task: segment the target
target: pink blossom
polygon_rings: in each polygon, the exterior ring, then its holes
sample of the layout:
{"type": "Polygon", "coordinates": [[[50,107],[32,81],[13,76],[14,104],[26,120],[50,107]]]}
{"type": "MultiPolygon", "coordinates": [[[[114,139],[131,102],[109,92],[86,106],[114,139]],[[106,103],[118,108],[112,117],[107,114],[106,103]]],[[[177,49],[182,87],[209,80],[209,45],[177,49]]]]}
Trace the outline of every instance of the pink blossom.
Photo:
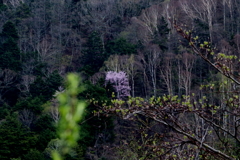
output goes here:
{"type": "Polygon", "coordinates": [[[118,72],[112,71],[108,71],[106,75],[105,81],[108,82],[110,82],[113,86],[117,94],[117,98],[120,99],[124,98],[122,97],[130,96],[130,90],[131,90],[129,86],[129,83],[126,73],[122,71],[118,72]]]}

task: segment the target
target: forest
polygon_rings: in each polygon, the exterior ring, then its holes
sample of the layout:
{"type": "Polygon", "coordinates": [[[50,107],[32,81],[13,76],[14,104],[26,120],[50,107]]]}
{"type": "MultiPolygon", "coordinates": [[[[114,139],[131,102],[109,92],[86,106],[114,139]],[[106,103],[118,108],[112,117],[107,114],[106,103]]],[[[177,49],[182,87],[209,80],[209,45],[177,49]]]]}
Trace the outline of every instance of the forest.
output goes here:
{"type": "Polygon", "coordinates": [[[85,107],[83,113],[83,119],[77,118],[79,111],[75,108],[69,108],[69,113],[73,115],[78,122],[71,121],[68,127],[74,130],[80,128],[76,141],[64,156],[65,160],[216,160],[228,160],[240,159],[240,44],[240,1],[235,0],[62,0],[0,0],[0,160],[51,160],[53,151],[63,151],[63,143],[61,139],[61,132],[65,132],[64,128],[57,128],[58,124],[62,124],[64,116],[61,110],[63,101],[70,105],[78,103],[85,107]],[[67,78],[70,73],[78,74],[80,87],[68,83],[67,78]],[[78,90],[73,95],[69,96],[71,88],[78,90]]]}

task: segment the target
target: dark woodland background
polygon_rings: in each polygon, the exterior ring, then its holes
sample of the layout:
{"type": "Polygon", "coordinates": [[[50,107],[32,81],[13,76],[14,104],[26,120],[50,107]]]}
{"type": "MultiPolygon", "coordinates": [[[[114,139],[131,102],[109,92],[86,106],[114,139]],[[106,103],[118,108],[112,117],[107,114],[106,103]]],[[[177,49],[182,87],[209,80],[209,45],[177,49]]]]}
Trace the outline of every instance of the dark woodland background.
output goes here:
{"type": "MultiPolygon", "coordinates": [[[[141,97],[147,100],[152,96],[175,95],[181,96],[195,94],[196,100],[206,96],[212,104],[222,105],[226,98],[225,94],[206,92],[200,89],[202,85],[214,84],[220,92],[230,91],[237,87],[225,77],[212,68],[192,51],[185,40],[177,34],[172,23],[173,19],[187,28],[192,30],[194,35],[199,37],[200,42],[209,41],[218,52],[228,55],[240,56],[240,1],[232,0],[85,0],[0,0],[0,160],[35,160],[51,159],[51,151],[57,149],[58,143],[56,128],[56,124],[59,120],[58,103],[54,95],[56,91],[60,92],[64,90],[64,79],[67,73],[76,72],[81,75],[86,90],[79,95],[79,99],[93,99],[110,103],[114,89],[111,84],[105,85],[105,72],[110,71],[123,71],[127,74],[131,90],[131,97],[141,97]]],[[[81,138],[73,152],[65,158],[70,160],[85,159],[92,159],[96,160],[113,159],[159,159],[148,145],[148,141],[170,141],[172,137],[156,137],[153,132],[164,133],[171,131],[162,125],[154,129],[150,126],[151,120],[140,117],[144,123],[124,120],[114,117],[94,116],[92,111],[100,109],[89,103],[86,111],[85,120],[81,124],[81,138]]],[[[188,160],[191,154],[187,149],[182,148],[188,160]]],[[[168,153],[174,160],[175,153],[168,153]]],[[[212,138],[209,143],[217,142],[212,138]]],[[[239,67],[236,67],[235,72],[239,72],[239,67]]],[[[191,123],[191,118],[185,121],[191,123]]]]}

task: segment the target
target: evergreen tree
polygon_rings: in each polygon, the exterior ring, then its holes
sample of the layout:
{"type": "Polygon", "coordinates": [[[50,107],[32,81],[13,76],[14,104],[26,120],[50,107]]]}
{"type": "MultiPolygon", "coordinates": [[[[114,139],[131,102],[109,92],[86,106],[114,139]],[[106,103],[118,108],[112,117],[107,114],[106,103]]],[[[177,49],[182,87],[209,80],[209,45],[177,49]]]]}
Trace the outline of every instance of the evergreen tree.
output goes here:
{"type": "Polygon", "coordinates": [[[3,26],[2,32],[1,34],[2,38],[6,38],[7,39],[11,37],[12,38],[16,41],[19,39],[18,33],[16,27],[15,29],[15,25],[11,22],[10,21],[6,22],[3,26]]]}
{"type": "Polygon", "coordinates": [[[82,61],[83,66],[81,69],[81,71],[84,71],[87,75],[91,75],[90,76],[99,71],[100,67],[101,68],[104,61],[107,57],[106,53],[105,53],[103,44],[100,38],[100,36],[97,32],[93,32],[89,37],[88,41],[86,44],[86,48],[83,52],[83,56],[81,61],[82,61]]]}
{"type": "Polygon", "coordinates": [[[32,133],[23,128],[21,124],[17,119],[15,114],[14,114],[6,117],[6,120],[0,124],[0,159],[3,160],[8,160],[12,158],[18,158],[25,154],[35,145],[36,141],[36,137],[33,136],[32,133]]]}
{"type": "Polygon", "coordinates": [[[53,95],[58,88],[62,83],[63,79],[62,78],[58,73],[59,72],[55,71],[47,78],[46,78],[38,76],[36,80],[30,85],[30,92],[33,97],[38,97],[44,102],[45,102],[51,99],[53,95]]]}
{"type": "Polygon", "coordinates": [[[154,43],[159,45],[160,49],[164,51],[168,49],[167,43],[168,41],[168,37],[167,37],[170,30],[168,27],[168,23],[166,21],[164,17],[162,17],[159,21],[159,25],[157,26],[158,28],[158,33],[155,33],[153,43],[154,41],[154,43]]]}
{"type": "Polygon", "coordinates": [[[135,54],[137,53],[136,46],[126,41],[126,39],[121,38],[113,41],[108,42],[106,46],[106,50],[109,55],[115,54],[122,55],[128,55],[135,54]]]}
{"type": "Polygon", "coordinates": [[[15,40],[11,38],[10,37],[7,41],[2,44],[2,51],[0,53],[0,61],[3,63],[0,63],[0,68],[3,69],[10,69],[14,71],[18,71],[21,70],[20,53],[20,51],[17,45],[17,42],[13,41],[15,40]]]}
{"type": "Polygon", "coordinates": [[[2,43],[0,45],[0,62],[1,60],[0,67],[2,69],[10,69],[16,71],[20,71],[21,69],[21,61],[20,63],[21,54],[17,44],[17,42],[19,38],[17,31],[13,23],[12,22],[8,22],[4,24],[3,29],[1,35],[1,41],[2,43]]]}
{"type": "Polygon", "coordinates": [[[25,109],[29,110],[36,115],[40,115],[43,109],[42,105],[43,105],[44,102],[38,97],[27,97],[27,98],[16,103],[16,105],[12,108],[14,108],[13,111],[17,111],[25,109]]]}
{"type": "Polygon", "coordinates": [[[50,141],[52,139],[56,138],[56,128],[53,119],[48,115],[41,115],[38,120],[33,124],[33,130],[38,137],[36,149],[40,150],[38,151],[43,151],[47,146],[47,145],[50,141]]]}
{"type": "Polygon", "coordinates": [[[0,0],[0,12],[5,11],[7,8],[7,6],[3,4],[3,0],[0,0]]]}
{"type": "Polygon", "coordinates": [[[23,156],[23,160],[44,160],[44,158],[43,154],[39,151],[35,149],[31,149],[27,154],[23,156]]]}

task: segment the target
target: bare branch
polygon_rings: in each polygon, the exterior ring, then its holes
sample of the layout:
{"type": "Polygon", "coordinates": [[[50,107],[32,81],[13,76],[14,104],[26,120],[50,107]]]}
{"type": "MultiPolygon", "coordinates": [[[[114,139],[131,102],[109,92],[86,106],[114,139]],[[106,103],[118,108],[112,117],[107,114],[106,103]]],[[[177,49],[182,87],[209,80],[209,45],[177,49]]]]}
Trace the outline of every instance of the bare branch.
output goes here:
{"type": "Polygon", "coordinates": [[[228,66],[226,65],[229,64],[237,57],[230,55],[231,56],[227,56],[221,53],[217,54],[218,55],[213,58],[216,61],[212,61],[207,57],[210,55],[212,55],[212,57],[215,53],[214,48],[212,48],[210,42],[206,42],[206,41],[198,47],[197,44],[197,37],[193,38],[191,32],[192,31],[187,31],[183,29],[178,25],[174,21],[174,27],[178,33],[180,35],[189,42],[190,47],[192,48],[194,52],[198,55],[215,69],[226,77],[230,79],[237,84],[240,85],[239,76],[231,74],[234,72],[232,71],[230,66],[228,66]],[[224,63],[222,62],[226,62],[228,63],[224,63]]]}

